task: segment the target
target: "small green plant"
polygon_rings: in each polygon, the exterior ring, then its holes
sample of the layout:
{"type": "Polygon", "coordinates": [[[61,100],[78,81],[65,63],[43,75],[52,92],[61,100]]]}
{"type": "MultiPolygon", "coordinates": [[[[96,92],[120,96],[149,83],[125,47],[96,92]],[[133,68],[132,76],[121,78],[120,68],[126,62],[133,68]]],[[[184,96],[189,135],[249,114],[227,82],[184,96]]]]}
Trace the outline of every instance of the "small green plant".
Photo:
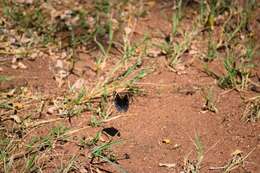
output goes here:
{"type": "Polygon", "coordinates": [[[87,147],[96,146],[99,141],[101,136],[101,132],[99,130],[93,138],[85,139],[81,139],[79,143],[81,143],[79,145],[83,148],[87,147]]]}
{"type": "Polygon", "coordinates": [[[200,138],[196,133],[195,138],[193,142],[195,146],[197,155],[197,159],[192,161],[191,161],[187,158],[190,156],[187,156],[184,160],[184,170],[182,170],[186,173],[199,173],[201,168],[201,164],[203,160],[204,156],[204,148],[200,138]]]}
{"type": "Polygon", "coordinates": [[[63,125],[59,125],[59,126],[52,128],[48,135],[47,135],[43,137],[33,137],[29,143],[27,145],[28,150],[33,153],[38,151],[42,151],[48,149],[52,149],[53,145],[55,142],[56,141],[65,142],[67,141],[67,137],[64,133],[68,131],[68,128],[64,127],[63,125]]]}
{"type": "Polygon", "coordinates": [[[188,51],[191,44],[191,42],[194,38],[199,32],[199,28],[197,22],[198,19],[196,18],[194,23],[192,25],[192,29],[180,33],[180,34],[182,38],[181,40],[177,39],[174,39],[177,33],[178,27],[179,26],[182,15],[181,11],[182,9],[182,0],[181,0],[179,1],[178,2],[177,10],[174,14],[173,12],[172,21],[172,29],[170,34],[166,36],[164,42],[160,44],[154,44],[161,49],[161,51],[166,57],[169,63],[169,67],[173,70],[175,71],[174,68],[175,68],[177,64],[181,62],[180,57],[187,51],[188,51]]]}
{"type": "Polygon", "coordinates": [[[199,20],[200,18],[200,22],[203,26],[204,25],[206,16],[207,16],[206,11],[207,13],[206,8],[207,7],[206,4],[205,0],[200,0],[200,16],[199,20]]]}
{"type": "Polygon", "coordinates": [[[215,23],[216,17],[220,16],[218,15],[224,15],[222,14],[226,11],[230,11],[230,7],[232,6],[232,1],[224,0],[221,1],[213,0],[208,1],[204,0],[200,0],[200,14],[199,18],[200,24],[206,27],[208,28],[206,29],[214,30],[215,23]]]}
{"type": "Polygon", "coordinates": [[[213,33],[209,32],[208,47],[207,54],[205,58],[204,57],[204,61],[209,62],[215,59],[217,56],[218,51],[217,50],[217,44],[211,39],[213,39],[212,34],[213,33]]]}
{"type": "Polygon", "coordinates": [[[77,165],[77,156],[75,155],[73,155],[70,159],[69,161],[64,164],[63,162],[61,166],[57,171],[57,173],[68,173],[76,171],[79,171],[77,165]]]}
{"type": "Polygon", "coordinates": [[[58,125],[60,126],[54,127],[53,130],[52,128],[50,134],[49,135],[57,140],[61,140],[66,141],[67,136],[65,135],[64,134],[70,129],[68,128],[63,125],[58,125]]]}
{"type": "Polygon", "coordinates": [[[206,88],[208,89],[204,89],[202,90],[204,99],[205,99],[205,103],[202,108],[203,110],[207,110],[212,112],[217,113],[218,111],[216,107],[214,98],[213,97],[213,89],[211,88],[206,88]]]}
{"type": "MultiPolygon", "coordinates": [[[[94,147],[91,152],[93,159],[96,158],[100,158],[102,159],[106,158],[110,160],[109,157],[109,150],[111,147],[112,146],[119,143],[118,141],[116,142],[109,141],[111,142],[107,142],[99,146],[94,147]]],[[[114,161],[113,159],[112,161],[114,161]]]]}
{"type": "Polygon", "coordinates": [[[175,8],[177,8],[175,12],[173,12],[172,17],[172,26],[171,37],[172,37],[176,36],[178,28],[179,25],[181,20],[182,14],[182,0],[178,0],[177,5],[177,7],[175,8]]]}
{"type": "Polygon", "coordinates": [[[234,88],[239,90],[241,89],[243,90],[247,88],[248,86],[249,81],[250,73],[251,68],[254,67],[253,60],[254,52],[252,47],[250,46],[248,47],[247,47],[245,55],[241,55],[240,58],[241,59],[235,59],[234,54],[229,52],[228,50],[227,56],[224,61],[224,67],[226,71],[227,72],[225,76],[220,77],[218,81],[219,86],[223,88],[234,88]]]}
{"type": "Polygon", "coordinates": [[[33,156],[29,156],[28,160],[26,162],[25,171],[23,172],[29,172],[27,173],[32,172],[37,172],[38,168],[39,169],[37,165],[36,166],[37,156],[35,155],[31,155],[33,156]]]}
{"type": "Polygon", "coordinates": [[[230,15],[223,25],[224,32],[226,36],[226,41],[225,39],[226,44],[230,44],[230,42],[239,37],[241,32],[246,31],[247,31],[247,27],[251,16],[251,14],[255,6],[256,2],[255,0],[248,0],[250,1],[246,1],[244,7],[242,8],[237,7],[238,9],[235,8],[231,6],[228,6],[229,12],[230,10],[230,15]]]}
{"type": "Polygon", "coordinates": [[[231,87],[232,89],[232,87],[237,88],[237,85],[240,83],[237,78],[239,74],[239,71],[237,70],[235,60],[231,57],[229,57],[224,60],[224,65],[225,69],[227,72],[226,76],[221,77],[218,82],[219,86],[221,86],[223,88],[227,88],[231,87]]]}
{"type": "Polygon", "coordinates": [[[102,95],[101,97],[101,101],[99,102],[97,107],[95,108],[93,113],[95,114],[91,117],[91,120],[90,125],[95,127],[100,125],[103,121],[107,120],[111,115],[111,106],[108,101],[108,99],[106,95],[102,95]]]}
{"type": "Polygon", "coordinates": [[[119,141],[114,141],[116,142],[110,141],[108,142],[102,144],[102,145],[94,147],[91,151],[92,158],[92,162],[93,162],[95,158],[100,159],[110,164],[116,168],[119,172],[123,173],[127,173],[121,166],[116,163],[117,158],[116,157],[111,151],[110,149],[113,145],[118,144],[121,142],[119,141]]]}
{"type": "Polygon", "coordinates": [[[163,43],[161,45],[157,45],[161,50],[162,53],[165,54],[167,59],[168,59],[169,65],[170,67],[175,68],[175,67],[179,62],[180,64],[180,57],[187,51],[189,47],[194,33],[186,32],[184,35],[183,41],[179,42],[171,42],[173,41],[168,42],[167,40],[163,43]]]}

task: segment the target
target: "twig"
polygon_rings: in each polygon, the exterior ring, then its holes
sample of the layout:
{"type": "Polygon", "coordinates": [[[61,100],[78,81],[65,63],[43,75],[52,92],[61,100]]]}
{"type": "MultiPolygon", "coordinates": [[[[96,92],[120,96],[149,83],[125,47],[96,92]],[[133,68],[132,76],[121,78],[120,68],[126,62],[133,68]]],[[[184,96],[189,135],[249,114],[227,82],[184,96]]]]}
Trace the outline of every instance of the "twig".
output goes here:
{"type": "Polygon", "coordinates": [[[120,115],[107,119],[101,121],[103,122],[108,122],[116,119],[127,115],[120,115]]]}
{"type": "Polygon", "coordinates": [[[65,119],[63,118],[57,118],[55,119],[45,120],[37,122],[30,123],[26,124],[26,127],[34,127],[45,124],[58,121],[65,119]]]}

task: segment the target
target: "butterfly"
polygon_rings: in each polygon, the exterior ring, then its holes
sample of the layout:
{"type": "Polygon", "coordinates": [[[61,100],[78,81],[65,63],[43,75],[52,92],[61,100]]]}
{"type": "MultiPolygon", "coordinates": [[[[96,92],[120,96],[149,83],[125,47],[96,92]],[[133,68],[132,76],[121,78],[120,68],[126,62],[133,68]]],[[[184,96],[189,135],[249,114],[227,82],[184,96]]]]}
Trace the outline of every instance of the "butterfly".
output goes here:
{"type": "Polygon", "coordinates": [[[114,101],[114,104],[118,112],[127,112],[127,111],[129,107],[129,98],[128,94],[122,94],[116,93],[114,101]]]}
{"type": "Polygon", "coordinates": [[[109,128],[104,128],[103,127],[102,132],[104,132],[108,135],[113,137],[114,136],[119,136],[120,138],[120,134],[119,130],[113,127],[107,127],[109,128]]]}

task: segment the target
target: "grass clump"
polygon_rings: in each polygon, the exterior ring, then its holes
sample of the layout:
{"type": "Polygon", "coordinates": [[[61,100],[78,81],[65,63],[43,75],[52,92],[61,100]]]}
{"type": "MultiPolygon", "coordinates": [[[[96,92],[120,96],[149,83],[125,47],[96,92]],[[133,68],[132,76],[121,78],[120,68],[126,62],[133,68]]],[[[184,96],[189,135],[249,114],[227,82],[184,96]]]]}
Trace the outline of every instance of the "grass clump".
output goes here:
{"type": "Polygon", "coordinates": [[[255,122],[259,121],[260,117],[260,98],[259,96],[255,96],[257,97],[254,97],[248,100],[247,104],[246,105],[245,109],[243,113],[242,120],[246,121],[247,122],[255,122]]]}
{"type": "MultiPolygon", "coordinates": [[[[204,147],[199,136],[196,133],[194,141],[192,141],[194,144],[196,149],[196,153],[197,159],[192,161],[188,159],[189,156],[186,157],[184,161],[184,164],[183,169],[184,173],[199,173],[201,168],[201,164],[203,160],[204,156],[204,147]]],[[[189,155],[191,154],[190,152],[189,155]]]]}
{"type": "Polygon", "coordinates": [[[215,113],[219,112],[218,111],[217,107],[216,109],[216,104],[214,99],[213,90],[212,88],[206,88],[208,89],[203,89],[202,91],[205,102],[205,103],[202,108],[203,110],[207,110],[215,113]]]}
{"type": "Polygon", "coordinates": [[[253,60],[254,56],[254,52],[252,48],[248,47],[246,50],[245,54],[239,55],[239,58],[234,58],[236,57],[233,52],[228,51],[227,56],[224,60],[224,67],[226,71],[226,75],[219,78],[219,79],[218,83],[220,87],[225,88],[234,88],[239,90],[243,90],[248,88],[249,80],[249,78],[251,74],[251,70],[254,66],[253,60]]]}
{"type": "Polygon", "coordinates": [[[239,167],[243,167],[243,166],[245,162],[245,161],[255,149],[251,150],[248,154],[244,155],[242,151],[238,150],[235,150],[231,155],[232,157],[225,166],[221,167],[210,167],[210,170],[222,170],[221,172],[225,173],[229,173],[233,170],[235,170],[239,168],[239,167]]]}

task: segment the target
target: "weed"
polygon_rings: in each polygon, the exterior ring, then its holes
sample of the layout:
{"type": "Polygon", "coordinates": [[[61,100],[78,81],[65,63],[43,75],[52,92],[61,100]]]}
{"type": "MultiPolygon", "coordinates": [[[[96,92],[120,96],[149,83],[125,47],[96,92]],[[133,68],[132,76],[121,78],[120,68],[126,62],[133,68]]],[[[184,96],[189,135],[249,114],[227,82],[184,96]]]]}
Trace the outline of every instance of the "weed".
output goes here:
{"type": "Polygon", "coordinates": [[[63,125],[59,125],[59,126],[52,128],[48,135],[47,135],[43,137],[33,137],[29,143],[27,145],[28,150],[32,153],[39,151],[42,151],[48,149],[52,149],[53,145],[56,141],[65,142],[67,141],[67,137],[65,134],[66,131],[68,131],[68,128],[64,127],[63,125]]]}
{"type": "Polygon", "coordinates": [[[224,60],[224,67],[227,73],[225,76],[220,77],[218,83],[220,87],[225,88],[231,88],[242,89],[242,90],[247,88],[248,86],[250,73],[250,69],[254,66],[252,62],[253,57],[253,53],[251,48],[247,48],[245,59],[241,58],[240,62],[237,62],[237,59],[235,59],[235,55],[229,51],[228,50],[227,56],[224,60]]]}
{"type": "Polygon", "coordinates": [[[33,156],[30,156],[26,162],[25,171],[23,172],[33,172],[37,171],[38,168],[37,167],[35,161],[36,163],[37,157],[36,155],[31,155],[33,156]]]}
{"type": "Polygon", "coordinates": [[[243,166],[244,162],[250,155],[255,149],[254,149],[250,151],[247,155],[243,156],[243,152],[239,150],[234,151],[231,155],[232,155],[232,157],[225,166],[221,167],[210,167],[210,170],[220,170],[218,169],[222,170],[223,173],[229,173],[233,170],[237,169],[239,167],[243,166]]]}
{"type": "Polygon", "coordinates": [[[184,172],[187,173],[199,173],[200,171],[200,167],[202,160],[203,162],[204,154],[204,148],[200,138],[196,133],[195,138],[193,142],[196,148],[197,158],[196,160],[192,161],[191,161],[187,158],[190,156],[187,156],[184,160],[184,172]]]}
{"type": "Polygon", "coordinates": [[[198,20],[196,17],[195,21],[192,25],[192,29],[188,31],[185,31],[181,33],[180,34],[182,38],[180,41],[175,41],[177,40],[173,39],[175,37],[177,33],[177,28],[181,19],[181,11],[182,1],[178,1],[178,3],[177,12],[173,14],[172,21],[172,29],[170,35],[167,36],[164,42],[159,45],[157,44],[154,45],[160,48],[162,53],[165,54],[167,59],[169,63],[170,68],[174,70],[175,66],[179,63],[180,63],[180,57],[187,51],[188,51],[191,44],[191,42],[194,38],[200,31],[199,26],[198,28],[197,21],[198,20]]]}
{"type": "Polygon", "coordinates": [[[231,6],[228,6],[228,8],[230,12],[230,14],[228,18],[223,25],[224,30],[223,30],[226,36],[226,43],[224,44],[228,44],[239,35],[240,32],[244,31],[248,31],[247,27],[251,14],[252,11],[255,5],[255,0],[250,0],[245,2],[245,6],[241,9],[242,8],[237,9],[231,6]]]}
{"type": "Polygon", "coordinates": [[[206,16],[207,16],[206,13],[206,4],[204,0],[200,0],[200,18],[199,19],[201,24],[204,25],[206,16]]]}
{"type": "Polygon", "coordinates": [[[210,31],[209,33],[208,46],[207,55],[204,60],[204,61],[209,62],[213,60],[217,57],[217,52],[218,54],[217,49],[217,44],[213,42],[215,41],[212,40],[212,35],[210,31]]]}
{"type": "Polygon", "coordinates": [[[205,103],[206,102],[203,107],[203,110],[208,110],[212,112],[217,113],[218,111],[215,105],[215,102],[213,96],[213,89],[211,88],[207,89],[204,89],[202,90],[204,99],[205,99],[205,103]]]}
{"type": "Polygon", "coordinates": [[[16,151],[16,148],[15,150],[17,143],[12,139],[10,139],[5,136],[0,136],[1,140],[0,141],[0,165],[3,165],[1,169],[0,170],[6,172],[10,172],[12,169],[14,160],[10,157],[11,153],[16,151]]]}
{"type": "Polygon", "coordinates": [[[168,60],[169,64],[170,67],[173,68],[180,62],[180,57],[187,51],[189,47],[194,33],[192,32],[186,32],[184,35],[183,41],[174,43],[172,42],[168,42],[166,41],[160,45],[157,45],[166,56],[168,60]]]}
{"type": "Polygon", "coordinates": [[[260,97],[256,97],[249,99],[243,114],[242,119],[247,122],[257,122],[260,118],[260,97]]]}
{"type": "Polygon", "coordinates": [[[179,26],[182,15],[182,0],[179,0],[177,3],[177,7],[175,8],[177,8],[176,12],[173,12],[172,17],[172,26],[171,37],[172,37],[176,36],[178,27],[179,26]]]}
{"type": "Polygon", "coordinates": [[[57,173],[67,173],[75,171],[79,170],[78,169],[77,164],[76,160],[77,162],[77,156],[75,155],[73,156],[72,156],[68,162],[64,164],[61,165],[61,169],[60,167],[57,171],[57,173]]]}
{"type": "Polygon", "coordinates": [[[232,170],[236,169],[238,167],[243,164],[244,160],[251,154],[253,150],[247,154],[247,155],[243,157],[242,152],[238,150],[239,151],[236,151],[232,154],[233,156],[231,160],[227,163],[228,164],[224,166],[224,171],[222,172],[227,173],[228,173],[232,170]]]}
{"type": "Polygon", "coordinates": [[[84,148],[87,147],[96,146],[99,141],[101,136],[101,132],[100,131],[96,133],[95,137],[87,139],[88,140],[82,139],[80,141],[80,146],[84,148]]]}
{"type": "Polygon", "coordinates": [[[199,20],[202,25],[206,27],[208,28],[206,29],[214,30],[215,21],[217,16],[222,15],[224,12],[229,10],[232,5],[232,2],[230,1],[225,0],[221,1],[213,0],[210,1],[200,0],[200,13],[199,20]]]}
{"type": "Polygon", "coordinates": [[[119,142],[121,141],[118,141],[114,142],[110,141],[108,142],[107,142],[99,146],[94,147],[91,152],[92,156],[92,163],[96,157],[97,158],[98,158],[110,164],[116,168],[119,172],[126,173],[126,172],[121,166],[116,163],[116,158],[109,150],[113,145],[121,143],[119,142]]]}

